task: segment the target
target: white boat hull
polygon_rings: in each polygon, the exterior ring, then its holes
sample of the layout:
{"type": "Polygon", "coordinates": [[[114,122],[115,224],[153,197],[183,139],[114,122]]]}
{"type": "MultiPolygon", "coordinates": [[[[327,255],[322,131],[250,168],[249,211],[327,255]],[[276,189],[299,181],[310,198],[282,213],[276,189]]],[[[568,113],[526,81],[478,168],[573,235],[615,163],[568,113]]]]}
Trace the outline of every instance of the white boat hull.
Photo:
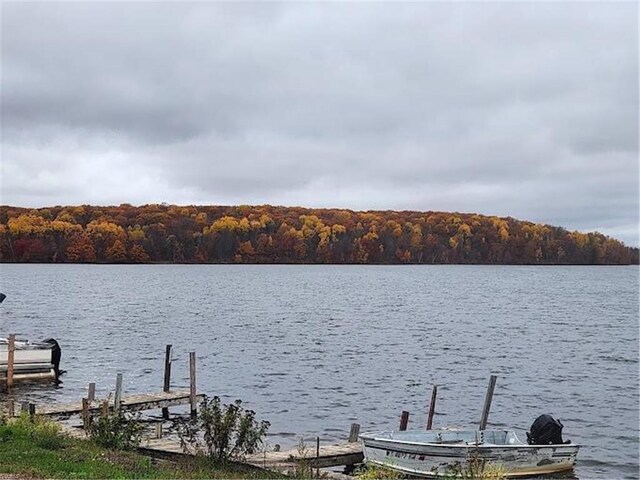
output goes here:
{"type": "MultiPolygon", "coordinates": [[[[27,380],[33,380],[56,379],[56,374],[52,358],[53,349],[53,345],[49,343],[33,343],[26,341],[16,341],[15,345],[13,367],[13,377],[14,381],[27,380]]],[[[4,381],[6,377],[8,369],[8,341],[5,339],[0,339],[0,381],[4,381]]]]}
{"type": "Polygon", "coordinates": [[[409,432],[397,432],[376,435],[368,434],[361,435],[366,463],[384,466],[408,474],[428,477],[466,475],[474,469],[498,469],[509,477],[517,477],[553,473],[573,469],[579,446],[574,444],[546,445],[529,445],[521,443],[513,433],[508,438],[512,443],[501,445],[473,439],[479,437],[477,432],[458,432],[463,435],[452,436],[450,431],[443,431],[445,440],[438,443],[436,438],[426,437],[427,442],[418,439],[425,436],[425,432],[417,432],[413,435],[409,432]],[[446,436],[453,438],[446,441],[446,436]]]}

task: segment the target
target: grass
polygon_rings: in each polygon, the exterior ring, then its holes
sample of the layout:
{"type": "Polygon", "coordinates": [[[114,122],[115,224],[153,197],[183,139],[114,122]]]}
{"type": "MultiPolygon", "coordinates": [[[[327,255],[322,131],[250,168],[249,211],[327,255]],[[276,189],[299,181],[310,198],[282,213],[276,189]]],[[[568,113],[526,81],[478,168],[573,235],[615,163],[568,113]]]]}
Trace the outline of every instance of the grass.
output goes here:
{"type": "Polygon", "coordinates": [[[101,447],[90,440],[76,439],[62,435],[57,424],[41,419],[30,420],[27,416],[6,422],[0,422],[0,474],[11,474],[33,478],[82,479],[216,479],[224,478],[237,479],[280,478],[282,477],[236,464],[227,464],[223,466],[215,464],[205,457],[189,457],[177,462],[155,460],[132,451],[114,450],[101,447]]]}

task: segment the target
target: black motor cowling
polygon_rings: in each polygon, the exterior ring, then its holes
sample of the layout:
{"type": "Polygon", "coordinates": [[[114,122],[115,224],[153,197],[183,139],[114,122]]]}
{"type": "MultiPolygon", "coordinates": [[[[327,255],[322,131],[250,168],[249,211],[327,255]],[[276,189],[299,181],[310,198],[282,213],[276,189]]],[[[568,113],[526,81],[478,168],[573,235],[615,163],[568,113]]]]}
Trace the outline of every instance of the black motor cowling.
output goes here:
{"type": "Polygon", "coordinates": [[[58,343],[55,339],[50,338],[43,341],[43,343],[48,343],[53,345],[52,352],[52,362],[57,380],[61,374],[65,373],[65,371],[60,369],[61,349],[58,343]]]}
{"type": "Polygon", "coordinates": [[[533,423],[530,429],[530,432],[527,432],[527,438],[528,444],[533,445],[563,444],[562,433],[563,425],[560,421],[555,419],[550,415],[545,414],[538,417],[533,423]]]}

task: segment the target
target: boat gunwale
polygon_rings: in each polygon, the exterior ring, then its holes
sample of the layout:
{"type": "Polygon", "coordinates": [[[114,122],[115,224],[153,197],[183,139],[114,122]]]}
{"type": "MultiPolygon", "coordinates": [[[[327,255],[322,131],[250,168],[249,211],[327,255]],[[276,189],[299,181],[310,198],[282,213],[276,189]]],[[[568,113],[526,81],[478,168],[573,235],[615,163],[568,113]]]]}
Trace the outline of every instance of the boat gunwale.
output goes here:
{"type": "Polygon", "coordinates": [[[454,448],[458,449],[479,448],[483,449],[496,448],[534,448],[538,449],[545,448],[556,448],[577,449],[581,448],[581,444],[573,443],[538,445],[533,445],[525,443],[513,444],[477,443],[470,443],[463,440],[456,442],[425,442],[414,440],[403,440],[388,438],[375,437],[368,433],[360,434],[360,439],[362,440],[365,447],[376,448],[366,444],[366,440],[370,440],[390,444],[397,444],[419,446],[424,446],[442,448],[454,448]]]}
{"type": "MultiPolygon", "coordinates": [[[[510,472],[506,474],[506,478],[528,477],[541,475],[545,475],[559,473],[569,471],[574,469],[574,465],[572,463],[571,465],[558,469],[539,467],[534,471],[532,470],[510,472]]],[[[369,460],[369,462],[380,466],[391,468],[395,470],[414,475],[418,477],[429,478],[440,478],[443,477],[436,472],[421,471],[414,469],[395,465],[392,467],[386,463],[374,460],[369,460]]]]}

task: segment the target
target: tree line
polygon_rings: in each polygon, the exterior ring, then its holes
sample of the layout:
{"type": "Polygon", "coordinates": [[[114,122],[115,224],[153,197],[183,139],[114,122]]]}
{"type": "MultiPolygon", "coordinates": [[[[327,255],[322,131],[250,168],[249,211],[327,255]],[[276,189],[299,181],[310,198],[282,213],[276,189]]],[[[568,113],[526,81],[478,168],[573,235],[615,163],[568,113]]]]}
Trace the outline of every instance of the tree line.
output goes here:
{"type": "Polygon", "coordinates": [[[0,207],[0,262],[80,263],[266,263],[401,264],[638,264],[639,251],[598,232],[585,233],[515,219],[467,213],[400,211],[372,211],[360,212],[342,209],[310,209],[297,207],[257,206],[180,206],[161,204],[138,206],[123,204],[119,206],[61,206],[34,209],[6,206],[0,207]]]}

